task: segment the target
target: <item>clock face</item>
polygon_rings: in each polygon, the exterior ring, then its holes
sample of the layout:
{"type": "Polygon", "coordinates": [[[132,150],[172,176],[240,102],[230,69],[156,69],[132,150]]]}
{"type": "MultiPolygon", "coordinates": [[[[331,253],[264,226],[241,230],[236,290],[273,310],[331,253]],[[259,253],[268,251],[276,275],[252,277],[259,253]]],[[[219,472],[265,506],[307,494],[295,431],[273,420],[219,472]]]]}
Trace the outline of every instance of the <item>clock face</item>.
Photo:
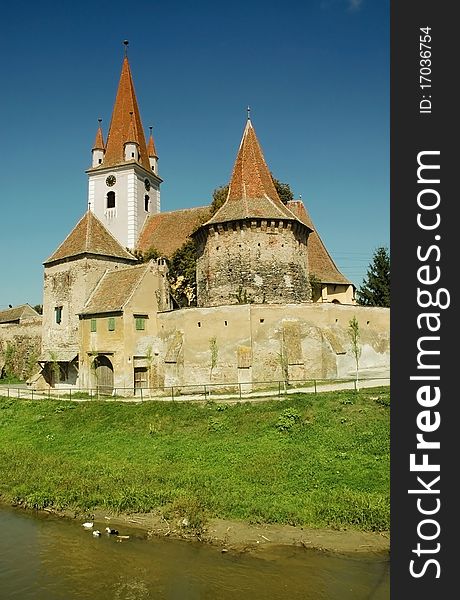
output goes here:
{"type": "Polygon", "coordinates": [[[147,179],[144,180],[145,189],[148,191],[150,190],[151,185],[149,180],[147,179]]]}
{"type": "Polygon", "coordinates": [[[112,186],[116,183],[116,178],[114,175],[110,175],[106,178],[106,182],[107,186],[111,187],[112,186]]]}

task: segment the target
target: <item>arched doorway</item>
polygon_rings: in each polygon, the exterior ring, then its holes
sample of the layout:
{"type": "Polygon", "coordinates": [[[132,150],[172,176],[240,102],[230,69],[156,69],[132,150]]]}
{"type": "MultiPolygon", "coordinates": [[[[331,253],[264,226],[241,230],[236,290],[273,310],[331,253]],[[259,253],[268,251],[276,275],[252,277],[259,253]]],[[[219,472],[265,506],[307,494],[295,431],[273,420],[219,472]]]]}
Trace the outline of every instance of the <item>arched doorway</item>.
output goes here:
{"type": "Polygon", "coordinates": [[[95,374],[96,386],[99,393],[106,394],[112,394],[113,390],[114,380],[113,366],[109,358],[104,355],[98,355],[94,360],[93,365],[95,374]]]}

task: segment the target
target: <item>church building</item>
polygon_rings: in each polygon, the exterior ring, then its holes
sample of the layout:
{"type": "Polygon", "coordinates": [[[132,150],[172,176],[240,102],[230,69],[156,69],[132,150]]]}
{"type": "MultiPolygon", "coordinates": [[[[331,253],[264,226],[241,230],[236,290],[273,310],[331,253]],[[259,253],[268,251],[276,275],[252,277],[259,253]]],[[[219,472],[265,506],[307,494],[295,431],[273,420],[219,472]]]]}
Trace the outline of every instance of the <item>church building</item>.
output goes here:
{"type": "MultiPolygon", "coordinates": [[[[88,171],[88,210],[53,254],[44,263],[44,300],[41,365],[41,386],[90,388],[96,386],[108,390],[183,384],[212,377],[222,382],[251,381],[255,376],[275,379],[282,376],[276,357],[291,335],[291,367],[298,376],[338,375],[345,368],[336,357],[346,355],[343,328],[351,314],[363,309],[354,305],[354,286],[336,267],[301,200],[281,202],[249,115],[247,120],[229,184],[226,200],[214,214],[208,206],[161,212],[159,162],[152,131],[146,141],[129,62],[125,54],[106,141],[100,121],[92,150],[92,163],[88,171]],[[166,259],[191,238],[197,245],[197,307],[173,310],[166,259]],[[222,365],[214,365],[208,374],[209,339],[218,341],[222,365]],[[141,264],[135,255],[155,248],[163,258],[141,264]],[[345,310],[342,318],[329,311],[339,303],[345,310]],[[271,323],[256,330],[252,324],[257,312],[258,324],[271,323]],[[311,308],[319,304],[324,306],[321,316],[311,308]],[[319,353],[316,362],[309,355],[313,348],[319,353]],[[260,363],[257,374],[251,371],[254,362],[260,363]]],[[[370,336],[369,362],[387,361],[387,346],[379,339],[386,336],[386,318],[379,315],[377,329],[370,336]]]]}

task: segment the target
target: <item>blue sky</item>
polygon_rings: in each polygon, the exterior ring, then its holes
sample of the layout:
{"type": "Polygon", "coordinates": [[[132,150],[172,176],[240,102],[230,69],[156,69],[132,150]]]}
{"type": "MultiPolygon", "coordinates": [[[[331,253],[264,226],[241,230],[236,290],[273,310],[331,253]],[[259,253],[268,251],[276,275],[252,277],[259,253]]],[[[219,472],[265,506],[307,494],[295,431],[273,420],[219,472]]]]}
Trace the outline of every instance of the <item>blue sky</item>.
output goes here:
{"type": "Polygon", "coordinates": [[[389,246],[389,0],[339,0],[199,2],[139,0],[135,3],[102,0],[57,3],[46,0],[3,4],[1,29],[3,46],[0,127],[3,150],[0,165],[0,250],[1,254],[0,309],[23,303],[42,303],[43,261],[55,250],[87,209],[87,174],[99,116],[106,136],[122,64],[124,38],[129,40],[129,57],[145,132],[152,124],[160,163],[162,211],[209,204],[214,187],[228,183],[245,123],[247,105],[251,105],[251,118],[273,176],[290,184],[296,198],[301,195],[322,238],[342,272],[359,287],[377,246],[389,246]]]}

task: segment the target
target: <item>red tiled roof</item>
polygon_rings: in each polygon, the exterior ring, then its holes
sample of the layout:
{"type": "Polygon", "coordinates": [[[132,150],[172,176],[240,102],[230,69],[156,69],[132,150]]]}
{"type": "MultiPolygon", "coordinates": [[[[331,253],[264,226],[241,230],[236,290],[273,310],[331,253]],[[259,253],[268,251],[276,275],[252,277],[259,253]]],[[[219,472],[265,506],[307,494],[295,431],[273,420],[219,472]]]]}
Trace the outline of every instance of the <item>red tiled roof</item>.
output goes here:
{"type": "Polygon", "coordinates": [[[98,149],[103,151],[105,147],[103,139],[103,134],[101,126],[99,126],[96,135],[95,141],[92,149],[94,150],[98,149]]]}
{"type": "Polygon", "coordinates": [[[197,207],[169,212],[165,212],[152,215],[147,219],[141,231],[137,242],[136,249],[145,252],[153,246],[163,257],[169,257],[188,240],[190,235],[204,222],[209,218],[210,212],[210,206],[197,207]]]}
{"type": "Polygon", "coordinates": [[[152,133],[151,132],[148,144],[148,149],[147,147],[149,157],[158,158],[158,157],[154,141],[152,133]]]}
{"type": "Polygon", "coordinates": [[[149,262],[141,265],[109,271],[104,275],[88,300],[83,310],[80,314],[94,314],[121,311],[132,295],[146,273],[150,268],[149,262]]]}
{"type": "Polygon", "coordinates": [[[46,260],[44,264],[50,263],[59,260],[76,256],[83,254],[95,254],[104,256],[120,258],[136,262],[136,259],[124,248],[120,244],[104,226],[91,211],[87,211],[71,232],[54,253],[46,260]]]}
{"type": "Polygon", "coordinates": [[[301,200],[294,200],[287,203],[288,208],[296,215],[299,220],[313,230],[310,234],[308,240],[308,250],[309,270],[310,274],[316,275],[323,283],[340,284],[352,284],[338,269],[326,248],[314,226],[310,216],[301,200]]]}
{"type": "Polygon", "coordinates": [[[147,148],[136,97],[129,64],[127,56],[125,57],[123,63],[118,89],[107,139],[105,157],[101,167],[115,166],[125,162],[124,151],[124,144],[128,141],[135,141],[139,146],[140,158],[139,163],[146,169],[150,171],[147,148]],[[127,139],[130,137],[134,138],[131,140],[127,139]],[[132,132],[129,130],[132,125],[132,132]],[[130,113],[133,113],[132,118],[130,113]]]}
{"type": "Polygon", "coordinates": [[[207,224],[252,218],[283,219],[297,220],[296,216],[281,202],[275,187],[252,124],[248,118],[233,170],[226,201],[222,206],[212,217],[207,224]]]}

